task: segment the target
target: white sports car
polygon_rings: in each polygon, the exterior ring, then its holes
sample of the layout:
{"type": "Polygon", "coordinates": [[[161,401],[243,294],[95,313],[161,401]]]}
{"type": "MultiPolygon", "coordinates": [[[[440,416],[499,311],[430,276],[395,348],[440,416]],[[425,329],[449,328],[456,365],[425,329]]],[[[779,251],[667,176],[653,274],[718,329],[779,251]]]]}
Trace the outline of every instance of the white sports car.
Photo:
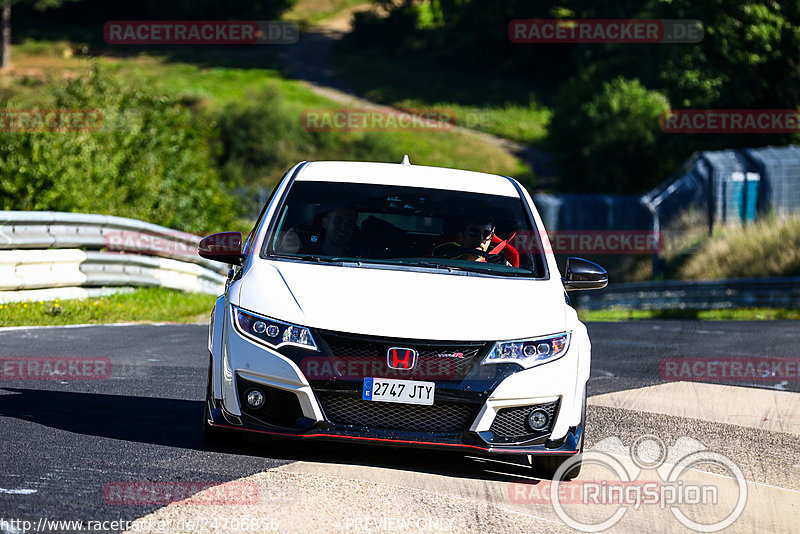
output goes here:
{"type": "MultiPolygon", "coordinates": [[[[567,299],[565,290],[603,288],[607,282],[606,272],[594,263],[572,257],[567,261],[565,277],[561,277],[535,206],[526,190],[513,178],[459,170],[411,165],[406,157],[401,164],[353,162],[301,162],[289,170],[277,186],[243,245],[241,233],[225,232],[202,239],[199,255],[233,265],[225,290],[212,310],[208,344],[210,358],[204,431],[210,438],[235,430],[304,439],[351,440],[366,443],[459,450],[472,453],[531,456],[539,474],[551,477],[563,462],[582,452],[591,348],[586,329],[567,299]]],[[[567,477],[576,475],[581,463],[572,460],[567,477]]]]}

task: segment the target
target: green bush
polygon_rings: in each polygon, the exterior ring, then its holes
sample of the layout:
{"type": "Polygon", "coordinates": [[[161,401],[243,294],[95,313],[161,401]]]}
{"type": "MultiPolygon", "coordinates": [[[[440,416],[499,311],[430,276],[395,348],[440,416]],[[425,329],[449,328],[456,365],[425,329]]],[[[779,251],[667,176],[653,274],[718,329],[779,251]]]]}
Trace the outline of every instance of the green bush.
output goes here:
{"type": "MultiPolygon", "coordinates": [[[[45,132],[0,132],[0,205],[1,209],[48,210],[110,214],[140,219],[192,232],[203,232],[224,227],[237,216],[232,199],[222,191],[209,141],[214,133],[212,127],[197,119],[190,106],[171,97],[147,92],[140,87],[123,85],[114,75],[95,66],[88,75],[68,81],[48,84],[43,89],[51,92],[46,101],[55,103],[55,108],[98,109],[103,115],[102,129],[95,131],[45,132]]],[[[14,102],[2,106],[13,108],[14,102]]]]}
{"type": "Polygon", "coordinates": [[[218,130],[218,164],[226,184],[232,187],[241,187],[253,183],[268,187],[272,187],[288,168],[302,160],[383,160],[398,152],[388,139],[379,132],[315,132],[304,129],[300,119],[302,110],[296,109],[278,86],[274,86],[269,89],[250,94],[240,102],[226,106],[214,119],[218,130]]]}
{"type": "Polygon", "coordinates": [[[669,109],[669,102],[661,93],[648,90],[635,80],[617,78],[604,84],[596,94],[588,96],[586,86],[574,84],[564,92],[557,102],[550,124],[549,146],[562,173],[562,189],[586,192],[627,193],[644,191],[658,184],[673,166],[661,153],[659,143],[662,137],[659,125],[659,116],[669,109]]]}

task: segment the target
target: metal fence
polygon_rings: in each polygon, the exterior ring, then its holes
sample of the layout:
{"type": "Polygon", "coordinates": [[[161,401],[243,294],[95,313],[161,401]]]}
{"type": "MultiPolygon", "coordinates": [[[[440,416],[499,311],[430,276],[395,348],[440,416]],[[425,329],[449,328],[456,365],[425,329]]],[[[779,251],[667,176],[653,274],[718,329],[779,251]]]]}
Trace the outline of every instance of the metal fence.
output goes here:
{"type": "Polygon", "coordinates": [[[684,164],[676,175],[642,197],[643,204],[652,212],[654,230],[667,228],[689,209],[694,209],[703,214],[710,231],[715,224],[725,224],[749,222],[766,213],[774,212],[782,216],[800,212],[800,146],[752,148],[739,150],[705,151],[695,153],[684,164]]]}
{"type": "Polygon", "coordinates": [[[800,146],[786,146],[784,147],[768,147],[757,149],[746,149],[742,152],[752,161],[759,173],[764,178],[759,191],[759,209],[763,211],[773,210],[780,215],[800,212],[800,146]]]}
{"type": "Polygon", "coordinates": [[[537,194],[532,197],[548,231],[568,230],[645,230],[651,228],[651,216],[638,195],[565,194],[537,194]]]}
{"type": "Polygon", "coordinates": [[[687,281],[683,280],[616,284],[612,282],[602,291],[571,292],[570,296],[574,306],[591,310],[612,308],[632,310],[643,309],[648,310],[689,309],[693,310],[737,308],[779,308],[800,309],[800,277],[785,277],[783,278],[749,279],[734,279],[707,281],[687,281]]]}
{"type": "Polygon", "coordinates": [[[156,225],[122,217],[56,212],[0,211],[0,302],[78,297],[97,293],[96,288],[109,287],[154,286],[220,295],[224,286],[227,270],[224,265],[201,258],[196,253],[200,237],[156,225]]]}

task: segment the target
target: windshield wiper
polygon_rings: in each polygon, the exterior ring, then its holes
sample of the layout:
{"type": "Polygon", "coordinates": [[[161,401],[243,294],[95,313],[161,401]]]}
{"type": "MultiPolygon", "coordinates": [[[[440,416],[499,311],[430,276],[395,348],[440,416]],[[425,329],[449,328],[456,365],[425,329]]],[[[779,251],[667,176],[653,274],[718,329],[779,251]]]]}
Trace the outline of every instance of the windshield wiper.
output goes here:
{"type": "Polygon", "coordinates": [[[334,262],[338,263],[344,261],[338,258],[323,257],[314,255],[303,255],[281,254],[276,253],[271,255],[271,257],[296,260],[316,262],[322,263],[325,262],[334,262]]]}
{"type": "Polygon", "coordinates": [[[305,261],[322,262],[339,262],[343,260],[333,258],[325,257],[314,255],[303,255],[300,259],[305,261]]]}
{"type": "Polygon", "coordinates": [[[459,268],[433,262],[420,261],[413,263],[406,263],[406,265],[411,265],[421,267],[433,268],[440,269],[444,269],[450,271],[455,270],[459,270],[459,268]]]}
{"type": "MultiPolygon", "coordinates": [[[[425,261],[419,261],[421,262],[407,263],[405,264],[408,265],[441,269],[452,271],[472,272],[485,274],[494,272],[491,268],[488,269],[484,267],[493,264],[486,263],[479,263],[475,266],[461,265],[457,266],[438,263],[425,261]]],[[[503,272],[502,274],[508,276],[519,276],[517,273],[507,273],[503,272]]]]}

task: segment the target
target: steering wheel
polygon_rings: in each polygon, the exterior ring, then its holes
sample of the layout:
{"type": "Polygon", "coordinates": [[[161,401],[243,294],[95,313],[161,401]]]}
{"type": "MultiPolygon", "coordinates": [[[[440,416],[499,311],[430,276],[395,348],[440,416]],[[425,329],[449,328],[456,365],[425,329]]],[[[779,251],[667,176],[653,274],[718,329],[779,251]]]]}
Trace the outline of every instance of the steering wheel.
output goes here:
{"type": "Polygon", "coordinates": [[[465,247],[459,247],[448,250],[447,251],[446,255],[442,256],[448,259],[454,259],[458,256],[465,254],[470,254],[479,256],[484,258],[487,263],[505,263],[505,257],[499,253],[494,254],[478,249],[472,249],[465,247]]]}

